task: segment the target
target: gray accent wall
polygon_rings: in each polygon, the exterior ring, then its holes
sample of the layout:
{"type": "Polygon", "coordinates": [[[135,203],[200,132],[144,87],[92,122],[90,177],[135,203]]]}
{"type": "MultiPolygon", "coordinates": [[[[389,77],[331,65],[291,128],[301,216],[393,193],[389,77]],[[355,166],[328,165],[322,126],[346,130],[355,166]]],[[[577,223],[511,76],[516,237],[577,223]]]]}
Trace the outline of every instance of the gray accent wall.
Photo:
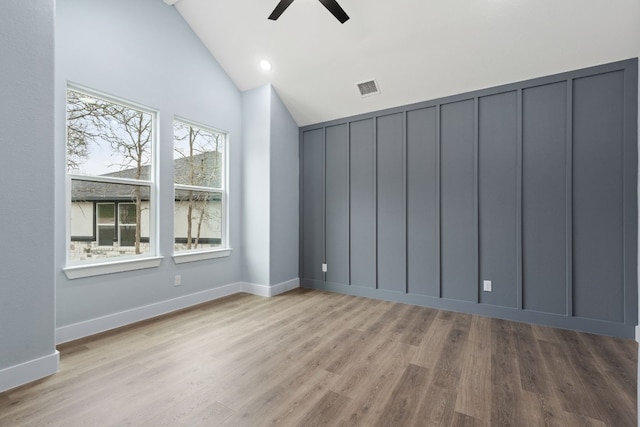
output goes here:
{"type": "Polygon", "coordinates": [[[564,315],[568,314],[567,305],[567,290],[565,284],[569,278],[568,264],[567,220],[569,195],[568,186],[568,147],[566,143],[568,135],[567,108],[567,81],[562,81],[523,89],[522,94],[522,283],[523,309],[564,315]]]}
{"type": "Polygon", "coordinates": [[[441,235],[440,250],[441,275],[440,280],[440,294],[442,298],[476,302],[478,297],[477,287],[478,269],[477,246],[477,229],[476,199],[477,173],[474,161],[476,147],[475,138],[474,99],[445,103],[440,106],[440,231],[441,235]]]}
{"type": "MultiPolygon", "coordinates": [[[[375,119],[366,119],[351,123],[349,144],[350,176],[349,198],[350,206],[350,240],[349,251],[350,267],[350,284],[356,286],[377,288],[376,265],[376,222],[377,218],[376,201],[376,178],[375,169],[376,161],[375,138],[375,119]]],[[[306,198],[306,193],[302,196],[306,198]]]]}
{"type": "Polygon", "coordinates": [[[608,283],[624,284],[624,174],[624,71],[614,71],[593,76],[582,77],[573,81],[573,210],[573,233],[574,287],[573,291],[574,315],[581,317],[594,318],[614,322],[624,322],[624,286],[607,286],[608,283]]]}
{"type": "Polygon", "coordinates": [[[54,201],[54,145],[52,140],[54,132],[54,2],[50,0],[3,1],[0,17],[0,75],[3,81],[0,87],[0,145],[4,152],[0,159],[0,231],[4,244],[0,263],[0,392],[30,380],[56,372],[58,359],[55,344],[54,223],[51,211],[54,201]]]}
{"type": "Polygon", "coordinates": [[[407,229],[412,231],[407,234],[407,293],[436,297],[440,297],[440,214],[439,186],[440,178],[439,146],[438,142],[439,132],[438,107],[431,107],[407,111],[407,137],[406,161],[407,173],[406,189],[407,229]]]}
{"type": "Polygon", "coordinates": [[[326,193],[326,246],[333,249],[325,254],[326,263],[333,266],[326,274],[326,281],[338,283],[349,283],[349,162],[348,128],[346,124],[326,127],[326,153],[325,157],[326,171],[326,186],[333,191],[326,193]]]}
{"type": "Polygon", "coordinates": [[[300,132],[302,179],[301,275],[302,286],[623,337],[633,337],[637,318],[637,119],[638,113],[637,58],[305,127],[300,132]],[[492,292],[483,291],[483,280],[492,281],[492,292]]]}
{"type": "Polygon", "coordinates": [[[324,217],[323,213],[324,199],[324,129],[317,129],[304,134],[305,143],[302,152],[302,162],[309,166],[304,168],[301,177],[301,187],[305,195],[301,213],[301,221],[304,235],[310,237],[303,240],[301,250],[304,255],[302,259],[302,269],[310,279],[321,281],[325,279],[322,270],[322,263],[324,259],[324,217]],[[318,263],[313,260],[322,260],[318,263]]]}
{"type": "Polygon", "coordinates": [[[406,288],[406,245],[402,236],[405,236],[404,190],[405,186],[405,157],[403,140],[404,124],[404,113],[396,113],[379,117],[377,121],[376,142],[377,154],[376,158],[377,182],[377,265],[378,288],[386,290],[404,292],[406,288]]]}
{"type": "Polygon", "coordinates": [[[478,202],[479,274],[481,280],[485,279],[492,280],[493,292],[480,292],[479,302],[495,305],[518,308],[520,304],[518,297],[520,289],[518,272],[520,267],[518,236],[519,209],[518,196],[519,176],[517,172],[519,148],[517,112],[517,90],[478,97],[478,146],[477,150],[478,178],[477,198],[478,202]]]}

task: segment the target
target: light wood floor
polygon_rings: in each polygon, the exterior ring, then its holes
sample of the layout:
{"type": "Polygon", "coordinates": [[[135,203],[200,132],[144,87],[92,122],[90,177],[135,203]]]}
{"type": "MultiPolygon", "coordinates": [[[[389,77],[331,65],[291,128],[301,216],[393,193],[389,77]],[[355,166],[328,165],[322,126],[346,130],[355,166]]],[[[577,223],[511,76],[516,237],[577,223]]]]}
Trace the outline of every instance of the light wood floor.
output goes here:
{"type": "Polygon", "coordinates": [[[0,394],[0,426],[259,426],[263,425],[302,426],[414,426],[636,426],[636,389],[637,349],[636,342],[349,296],[299,289],[270,299],[240,294],[177,313],[61,346],[61,372],[49,378],[0,394]]]}

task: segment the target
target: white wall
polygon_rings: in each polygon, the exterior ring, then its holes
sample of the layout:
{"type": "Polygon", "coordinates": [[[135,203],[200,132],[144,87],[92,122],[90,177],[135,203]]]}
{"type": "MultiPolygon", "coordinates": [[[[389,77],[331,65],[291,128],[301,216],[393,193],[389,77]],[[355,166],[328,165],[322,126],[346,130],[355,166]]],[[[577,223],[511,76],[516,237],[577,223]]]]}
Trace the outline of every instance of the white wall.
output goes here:
{"type": "Polygon", "coordinates": [[[58,357],[55,347],[54,310],[55,306],[54,285],[54,223],[51,211],[54,201],[54,166],[51,160],[54,154],[52,139],[54,131],[54,55],[53,51],[54,13],[53,0],[7,0],[2,2],[0,17],[0,114],[2,125],[0,144],[4,153],[0,157],[0,234],[4,246],[0,260],[0,391],[57,371],[58,357]]]}
{"type": "Polygon", "coordinates": [[[55,179],[56,183],[55,220],[56,224],[55,269],[50,269],[49,276],[55,278],[57,285],[57,328],[82,324],[155,304],[221,288],[241,280],[241,153],[242,149],[241,94],[226,74],[194,34],[175,9],[158,0],[56,0],[56,98],[55,179]],[[67,81],[158,110],[160,141],[157,152],[160,164],[159,191],[159,251],[164,258],[158,268],[69,280],[63,272],[67,242],[65,238],[66,216],[65,189],[65,90],[67,81]],[[179,264],[172,261],[174,220],[173,201],[173,115],[195,121],[229,133],[229,217],[231,257],[179,264]],[[180,274],[182,287],[174,287],[174,276],[180,274]]]}
{"type": "Polygon", "coordinates": [[[269,285],[269,274],[270,202],[269,198],[270,190],[270,139],[269,135],[270,123],[270,86],[264,86],[242,93],[244,144],[243,149],[243,184],[242,195],[243,207],[242,211],[244,260],[243,281],[260,285],[269,285]]]}
{"type": "Polygon", "coordinates": [[[298,220],[299,216],[298,163],[298,127],[274,89],[269,84],[243,93],[243,132],[245,136],[243,156],[243,184],[244,264],[243,281],[268,286],[273,286],[298,279],[298,220]]]}
{"type": "Polygon", "coordinates": [[[270,194],[271,213],[270,230],[270,284],[274,285],[299,277],[298,268],[299,238],[299,131],[296,123],[275,90],[271,87],[271,124],[270,133],[271,147],[270,194]]]}

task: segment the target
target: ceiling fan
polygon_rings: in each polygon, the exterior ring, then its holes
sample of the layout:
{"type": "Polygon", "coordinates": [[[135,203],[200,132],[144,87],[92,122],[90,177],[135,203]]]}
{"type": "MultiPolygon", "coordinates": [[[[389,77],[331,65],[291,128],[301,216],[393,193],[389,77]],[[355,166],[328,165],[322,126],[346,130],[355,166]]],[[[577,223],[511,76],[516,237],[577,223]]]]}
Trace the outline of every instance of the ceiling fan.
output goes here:
{"type": "MultiPolygon", "coordinates": [[[[336,0],[319,0],[342,24],[350,18],[337,2],[336,0]]],[[[267,19],[273,20],[277,20],[280,16],[291,4],[294,0],[281,0],[267,19]]]]}

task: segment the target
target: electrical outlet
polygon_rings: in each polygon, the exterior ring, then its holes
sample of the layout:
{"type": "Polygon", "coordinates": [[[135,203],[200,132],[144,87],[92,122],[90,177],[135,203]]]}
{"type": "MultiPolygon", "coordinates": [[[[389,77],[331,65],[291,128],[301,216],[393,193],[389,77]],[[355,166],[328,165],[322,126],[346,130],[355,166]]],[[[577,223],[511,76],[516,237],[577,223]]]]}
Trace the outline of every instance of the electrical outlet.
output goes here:
{"type": "Polygon", "coordinates": [[[327,264],[324,264],[323,262],[322,267],[322,272],[327,272],[327,264]]]}
{"type": "Polygon", "coordinates": [[[181,275],[176,275],[175,278],[174,282],[174,286],[178,287],[181,286],[181,275]]]}
{"type": "Polygon", "coordinates": [[[492,292],[492,281],[490,280],[484,280],[483,283],[483,291],[488,292],[492,292]]]}

